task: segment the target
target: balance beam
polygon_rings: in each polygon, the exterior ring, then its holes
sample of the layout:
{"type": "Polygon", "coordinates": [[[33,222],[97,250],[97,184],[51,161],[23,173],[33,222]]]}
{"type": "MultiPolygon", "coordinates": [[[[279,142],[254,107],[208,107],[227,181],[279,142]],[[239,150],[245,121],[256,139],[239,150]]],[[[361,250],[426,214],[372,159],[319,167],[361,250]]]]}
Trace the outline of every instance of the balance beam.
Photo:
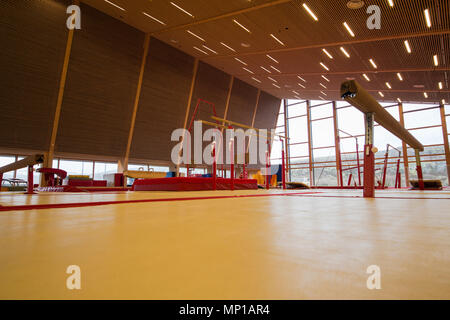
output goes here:
{"type": "Polygon", "coordinates": [[[373,124],[374,120],[384,128],[415,149],[416,156],[418,180],[422,190],[423,188],[423,176],[420,161],[420,151],[424,151],[424,146],[376,101],[374,97],[367,92],[356,80],[351,80],[342,83],[340,91],[341,97],[359,110],[364,113],[365,117],[366,130],[365,134],[364,163],[364,197],[374,197],[375,185],[374,162],[373,141],[373,124]]]}
{"type": "Polygon", "coordinates": [[[45,162],[44,161],[44,154],[34,154],[23,159],[5,166],[0,167],[0,185],[3,178],[4,173],[28,167],[28,183],[27,194],[32,194],[34,186],[33,181],[33,165],[45,162]]]}

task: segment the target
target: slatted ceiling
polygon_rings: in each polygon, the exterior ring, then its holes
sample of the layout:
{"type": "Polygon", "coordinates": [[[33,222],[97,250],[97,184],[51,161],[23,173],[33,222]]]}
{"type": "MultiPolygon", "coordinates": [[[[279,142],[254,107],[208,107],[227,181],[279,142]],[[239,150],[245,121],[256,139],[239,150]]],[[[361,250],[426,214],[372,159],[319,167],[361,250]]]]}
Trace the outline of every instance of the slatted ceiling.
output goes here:
{"type": "Polygon", "coordinates": [[[143,33],[101,12],[86,5],[82,5],[82,29],[75,32],[74,37],[57,138],[56,143],[56,151],[87,154],[99,154],[109,156],[122,156],[125,152],[138,80],[144,40],[143,33]]]}
{"type": "Polygon", "coordinates": [[[183,127],[184,120],[192,76],[194,61],[192,57],[152,37],[150,43],[148,60],[145,70],[142,89],[130,154],[130,158],[170,161],[171,151],[176,142],[168,143],[168,138],[175,129],[183,127]]]}
{"type": "Polygon", "coordinates": [[[255,120],[254,127],[258,128],[269,129],[275,128],[279,110],[281,101],[280,99],[264,92],[261,92],[260,98],[256,115],[255,120]]]}
{"type": "Polygon", "coordinates": [[[103,0],[82,0],[82,1],[123,21],[145,32],[158,32],[171,26],[177,26],[216,16],[270,2],[270,0],[254,0],[250,1],[244,0],[202,0],[190,1],[176,0],[172,1],[194,15],[194,19],[189,16],[170,4],[170,1],[163,1],[135,0],[131,1],[125,0],[110,0],[114,3],[127,10],[122,11],[107,3],[103,0]],[[167,26],[155,22],[141,14],[144,10],[156,18],[164,22],[167,26]]]}
{"type": "Polygon", "coordinates": [[[238,79],[235,79],[232,92],[227,118],[232,121],[238,122],[246,125],[251,126],[252,122],[253,115],[255,107],[257,95],[257,89],[254,87],[238,79]]]}
{"type": "MultiPolygon", "coordinates": [[[[202,99],[214,103],[217,116],[222,118],[224,115],[230,79],[229,75],[205,63],[200,62],[198,68],[193,97],[190,109],[190,113],[188,121],[190,122],[194,113],[198,99],[202,99]]],[[[199,106],[198,111],[195,117],[195,120],[204,120],[211,121],[211,117],[213,114],[212,108],[207,104],[201,103],[199,106]]]]}
{"type": "Polygon", "coordinates": [[[50,139],[59,82],[64,56],[67,34],[65,26],[67,1],[54,2],[49,0],[37,1],[2,0],[0,4],[0,72],[1,76],[0,85],[0,145],[4,147],[40,150],[47,150],[50,139]]]}

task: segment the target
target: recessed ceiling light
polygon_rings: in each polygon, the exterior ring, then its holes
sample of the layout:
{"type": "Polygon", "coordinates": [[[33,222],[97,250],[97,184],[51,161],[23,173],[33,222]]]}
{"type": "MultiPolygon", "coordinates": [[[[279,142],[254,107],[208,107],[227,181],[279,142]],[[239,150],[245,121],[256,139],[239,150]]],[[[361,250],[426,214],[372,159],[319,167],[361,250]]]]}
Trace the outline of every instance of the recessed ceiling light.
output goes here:
{"type": "Polygon", "coordinates": [[[276,71],[276,72],[281,73],[281,71],[273,66],[271,64],[270,68],[271,68],[276,71]]]}
{"type": "Polygon", "coordinates": [[[320,85],[321,86],[326,89],[327,89],[327,87],[321,83],[319,83],[320,85]]]}
{"type": "Polygon", "coordinates": [[[297,95],[299,95],[299,93],[294,90],[292,90],[293,93],[297,95]]]}
{"type": "Polygon", "coordinates": [[[144,15],[159,23],[163,25],[165,25],[167,24],[158,19],[145,12],[142,12],[144,15]]]}
{"type": "Polygon", "coordinates": [[[384,97],[384,94],[380,91],[378,92],[381,97],[384,97]]]}
{"type": "Polygon", "coordinates": [[[278,81],[272,78],[273,77],[268,77],[268,79],[270,79],[272,81],[277,83],[278,81]]]}
{"type": "Polygon", "coordinates": [[[252,79],[259,83],[260,83],[262,82],[258,79],[254,77],[252,77],[252,79]]]}
{"type": "Polygon", "coordinates": [[[377,69],[377,66],[373,59],[370,59],[369,61],[372,65],[374,69],[377,69]]]}
{"type": "Polygon", "coordinates": [[[331,59],[333,59],[333,57],[326,49],[322,49],[323,52],[331,59]]]}
{"type": "Polygon", "coordinates": [[[235,57],[234,59],[239,62],[247,66],[247,63],[246,63],[238,58],[235,57]]]}
{"type": "Polygon", "coordinates": [[[254,74],[254,72],[244,67],[243,68],[244,70],[252,74],[254,74]]]}
{"type": "Polygon", "coordinates": [[[301,80],[306,83],[307,81],[305,79],[298,75],[297,77],[301,80]]]}
{"type": "Polygon", "coordinates": [[[221,45],[234,52],[236,52],[236,50],[226,44],[222,42],[220,42],[221,45]]]}
{"type": "Polygon", "coordinates": [[[326,65],[321,62],[320,65],[325,69],[328,71],[329,71],[329,69],[326,65]]]}
{"type": "Polygon", "coordinates": [[[305,86],[299,83],[297,84],[304,89],[307,88],[305,86]]]}
{"type": "Polygon", "coordinates": [[[424,92],[424,97],[427,98],[428,98],[428,96],[427,92],[424,92]]]}
{"type": "Polygon", "coordinates": [[[443,88],[443,84],[444,83],[440,82],[438,84],[439,89],[442,90],[443,88]]]}
{"type": "Polygon", "coordinates": [[[318,97],[322,100],[326,100],[321,96],[318,97]]]}
{"type": "Polygon", "coordinates": [[[446,104],[445,98],[444,100],[443,98],[441,102],[443,106],[445,104],[446,104]]]}
{"type": "Polygon", "coordinates": [[[397,101],[400,103],[402,103],[402,100],[399,98],[397,98],[397,101]]]}
{"type": "Polygon", "coordinates": [[[412,87],[417,88],[424,88],[424,85],[415,85],[412,87]]]}
{"type": "Polygon", "coordinates": [[[210,55],[208,53],[201,49],[195,46],[193,48],[200,52],[204,53],[206,55],[210,55]]]}
{"type": "Polygon", "coordinates": [[[285,46],[285,45],[282,41],[272,34],[269,35],[280,44],[283,46],[285,46]]]}
{"type": "Polygon", "coordinates": [[[389,5],[392,7],[394,6],[394,4],[393,0],[388,0],[389,5]]]}
{"type": "Polygon", "coordinates": [[[235,19],[233,19],[233,22],[249,33],[251,33],[251,31],[243,25],[240,23],[235,19]]]}
{"type": "Polygon", "coordinates": [[[355,37],[355,34],[354,33],[347,23],[348,22],[344,22],[343,24],[344,26],[347,30],[349,34],[353,37],[355,37]]]}
{"type": "Polygon", "coordinates": [[[297,95],[296,95],[293,97],[299,100],[301,100],[301,98],[297,95]]]}
{"type": "Polygon", "coordinates": [[[273,86],[280,89],[281,87],[274,83],[272,83],[273,86]]]}
{"type": "Polygon", "coordinates": [[[322,91],[319,91],[325,96],[327,96],[327,94],[322,91]]]}
{"type": "Polygon", "coordinates": [[[188,11],[184,9],[175,3],[171,2],[169,3],[179,10],[183,12],[192,18],[194,18],[194,16],[188,11]]]}
{"type": "Polygon", "coordinates": [[[202,47],[215,54],[218,54],[216,51],[210,48],[205,45],[202,45],[202,47]]]}
{"type": "Polygon", "coordinates": [[[125,9],[110,1],[106,0],[104,1],[111,5],[123,11],[127,11],[125,9]]]}
{"type": "Polygon", "coordinates": [[[184,13],[188,15],[193,18],[195,17],[189,12],[173,2],[170,2],[171,6],[172,5],[184,13]]]}
{"type": "Polygon", "coordinates": [[[388,88],[391,89],[392,89],[392,88],[389,82],[387,82],[385,83],[388,88]]]}
{"type": "Polygon", "coordinates": [[[411,49],[410,45],[407,39],[406,41],[405,39],[404,44],[408,53],[411,53],[412,52],[411,49]]]}
{"type": "Polygon", "coordinates": [[[262,66],[260,66],[260,68],[269,73],[271,73],[271,71],[262,66]]]}
{"type": "Polygon", "coordinates": [[[434,65],[437,66],[439,65],[438,56],[436,55],[435,54],[433,58],[434,62],[434,65]]]}
{"type": "Polygon", "coordinates": [[[206,42],[204,39],[196,34],[189,30],[187,30],[188,33],[195,37],[204,42],[206,42]]]}
{"type": "Polygon", "coordinates": [[[344,47],[340,47],[340,49],[344,54],[347,58],[350,58],[350,56],[348,52],[346,51],[344,47]]]}
{"type": "Polygon", "coordinates": [[[370,82],[371,81],[369,77],[365,74],[363,74],[363,76],[366,80],[366,81],[370,82]]]}
{"type": "Polygon", "coordinates": [[[271,56],[268,54],[266,54],[267,57],[273,61],[278,64],[279,62],[271,56]]]}
{"type": "Polygon", "coordinates": [[[431,19],[429,9],[425,9],[424,12],[425,17],[426,21],[426,24],[428,28],[431,28],[432,24],[431,26],[431,19]]]}
{"type": "Polygon", "coordinates": [[[247,48],[251,47],[252,46],[248,43],[241,43],[241,46],[247,48]]]}
{"type": "Polygon", "coordinates": [[[314,13],[308,6],[306,3],[303,3],[303,6],[304,8],[310,15],[315,21],[318,21],[318,19],[316,15],[314,13]]]}
{"type": "Polygon", "coordinates": [[[328,82],[330,82],[330,80],[326,77],[323,75],[320,76],[328,82]]]}
{"type": "Polygon", "coordinates": [[[403,81],[403,77],[402,77],[401,73],[397,73],[397,77],[398,77],[400,81],[403,81]]]}

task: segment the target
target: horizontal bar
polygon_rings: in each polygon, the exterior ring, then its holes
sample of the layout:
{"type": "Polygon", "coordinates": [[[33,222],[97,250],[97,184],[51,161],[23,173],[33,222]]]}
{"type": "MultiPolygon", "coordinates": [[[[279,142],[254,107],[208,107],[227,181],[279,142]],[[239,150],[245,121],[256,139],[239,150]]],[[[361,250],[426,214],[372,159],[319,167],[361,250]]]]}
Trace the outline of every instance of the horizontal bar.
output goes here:
{"type": "Polygon", "coordinates": [[[299,142],[297,143],[288,143],[288,146],[299,145],[304,144],[308,144],[308,142],[299,142]]]}
{"type": "Polygon", "coordinates": [[[325,147],[318,147],[312,148],[313,150],[324,149],[335,148],[335,146],[327,146],[325,147]]]}
{"type": "Polygon", "coordinates": [[[316,119],[312,119],[311,122],[316,121],[324,120],[328,119],[332,119],[334,117],[332,116],[328,116],[330,117],[325,117],[316,119]]]}
{"type": "Polygon", "coordinates": [[[305,100],[306,101],[297,102],[292,104],[288,104],[287,107],[298,105],[304,103],[308,102],[305,100]]]}
{"type": "Polygon", "coordinates": [[[334,103],[331,101],[329,102],[327,102],[312,106],[309,107],[312,108],[326,105],[334,103]]]}
{"type": "Polygon", "coordinates": [[[303,115],[295,116],[287,118],[288,120],[298,118],[305,117],[308,115],[306,114],[303,115]]]}
{"type": "Polygon", "coordinates": [[[405,111],[404,110],[403,114],[417,112],[429,110],[440,108],[440,106],[433,106],[435,107],[430,107],[413,110],[405,111]]]}
{"type": "Polygon", "coordinates": [[[408,128],[407,130],[411,131],[415,130],[428,129],[433,128],[442,127],[442,125],[434,125],[432,126],[419,127],[413,128],[408,128]]]}

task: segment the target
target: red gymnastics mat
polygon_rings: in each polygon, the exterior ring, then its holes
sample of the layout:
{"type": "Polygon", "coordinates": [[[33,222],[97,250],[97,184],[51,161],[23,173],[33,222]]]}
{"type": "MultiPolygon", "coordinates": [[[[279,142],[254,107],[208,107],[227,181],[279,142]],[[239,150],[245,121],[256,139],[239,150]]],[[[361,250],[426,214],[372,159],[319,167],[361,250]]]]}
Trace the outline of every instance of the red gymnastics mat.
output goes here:
{"type": "MultiPolygon", "coordinates": [[[[142,179],[136,179],[133,184],[131,191],[192,191],[213,190],[213,178],[180,177],[174,177],[172,178],[142,179]]],[[[239,190],[258,189],[257,180],[255,179],[234,179],[234,189],[239,190]]],[[[232,186],[231,179],[227,178],[216,178],[216,190],[231,190],[232,186]]]]}

